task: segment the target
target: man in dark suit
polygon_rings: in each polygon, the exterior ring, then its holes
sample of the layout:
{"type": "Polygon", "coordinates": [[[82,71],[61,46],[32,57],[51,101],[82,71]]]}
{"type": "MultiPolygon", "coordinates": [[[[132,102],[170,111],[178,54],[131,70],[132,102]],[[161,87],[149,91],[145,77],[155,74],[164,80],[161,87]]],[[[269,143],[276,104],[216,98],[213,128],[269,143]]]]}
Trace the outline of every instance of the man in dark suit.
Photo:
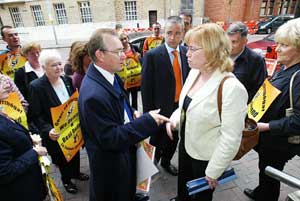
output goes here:
{"type": "Polygon", "coordinates": [[[241,22],[234,22],[227,28],[227,33],[232,43],[232,48],[231,57],[234,61],[234,68],[233,72],[246,89],[248,93],[248,104],[252,99],[257,91],[267,77],[267,72],[264,58],[246,46],[247,42],[248,42],[247,38],[248,30],[246,26],[241,22]]]}
{"type": "Polygon", "coordinates": [[[128,201],[145,200],[143,199],[137,199],[135,195],[136,189],[136,144],[158,130],[158,126],[169,119],[158,114],[159,110],[149,112],[139,117],[138,111],[133,111],[129,104],[126,94],[120,79],[115,73],[122,69],[122,65],[126,57],[121,43],[116,32],[111,29],[98,29],[91,37],[88,43],[88,52],[92,61],[81,86],[79,101],[79,112],[82,131],[89,159],[91,175],[90,190],[90,201],[128,201]]]}
{"type": "MultiPolygon", "coordinates": [[[[184,26],[180,17],[178,16],[172,16],[167,19],[165,26],[165,43],[154,49],[147,52],[144,58],[142,73],[142,82],[141,89],[143,105],[143,111],[146,112],[160,107],[161,111],[160,114],[169,117],[178,106],[179,95],[183,84],[188,74],[189,70],[187,62],[186,51],[187,53],[186,47],[179,45],[182,39],[184,26]],[[179,73],[176,69],[176,66],[179,66],[179,73]]],[[[166,130],[164,126],[162,126],[158,134],[152,137],[150,142],[157,147],[156,150],[155,157],[157,164],[161,158],[161,165],[166,171],[175,176],[179,173],[177,170],[170,162],[175,152],[178,140],[178,134],[173,136],[175,136],[173,141],[168,138],[166,134],[166,130]]]]}

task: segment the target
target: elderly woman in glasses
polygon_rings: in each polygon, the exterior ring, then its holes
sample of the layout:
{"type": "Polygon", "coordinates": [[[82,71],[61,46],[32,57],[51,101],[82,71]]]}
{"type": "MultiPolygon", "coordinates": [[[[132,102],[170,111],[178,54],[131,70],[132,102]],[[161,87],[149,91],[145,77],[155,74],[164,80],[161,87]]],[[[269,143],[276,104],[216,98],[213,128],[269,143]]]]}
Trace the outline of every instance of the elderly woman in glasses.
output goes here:
{"type": "Polygon", "coordinates": [[[179,107],[171,116],[172,123],[166,123],[168,135],[172,138],[172,129],[180,128],[179,159],[178,192],[177,197],[170,200],[183,201],[211,201],[213,198],[213,193],[214,189],[218,183],[217,180],[227,168],[239,149],[247,106],[247,101],[248,97],[247,92],[243,86],[231,72],[233,69],[233,62],[230,58],[231,45],[228,37],[223,30],[217,24],[209,23],[192,29],[188,31],[185,37],[185,41],[188,45],[187,57],[191,70],[180,94],[179,107]],[[194,197],[189,197],[186,187],[186,182],[200,177],[205,177],[211,189],[198,193],[194,197]],[[224,83],[222,97],[222,113],[219,115],[217,100],[218,89],[221,81],[227,76],[231,76],[224,83]]]}
{"type": "Polygon", "coordinates": [[[29,93],[30,99],[30,105],[29,112],[32,119],[42,135],[43,142],[46,146],[54,164],[56,164],[60,170],[62,182],[67,192],[75,194],[78,190],[76,185],[70,180],[73,178],[81,180],[88,180],[89,176],[79,172],[80,164],[79,151],[68,163],[65,158],[62,151],[59,146],[57,141],[60,135],[60,134],[56,132],[53,126],[51,115],[50,108],[58,106],[67,101],[74,91],[72,84],[71,78],[62,75],[63,71],[62,59],[58,52],[54,50],[45,50],[41,52],[40,58],[40,62],[45,72],[45,75],[38,79],[30,83],[30,88],[29,93]]]}
{"type": "Polygon", "coordinates": [[[277,44],[276,50],[277,54],[277,61],[281,64],[281,68],[270,80],[271,84],[281,92],[264,115],[258,124],[260,132],[259,149],[259,167],[260,171],[259,176],[259,185],[253,190],[249,189],[245,189],[244,193],[249,197],[258,201],[268,200],[269,201],[277,201],[280,194],[280,182],[266,175],[264,171],[267,166],[271,166],[279,170],[283,170],[286,162],[291,159],[296,155],[300,155],[300,71],[300,18],[289,21],[285,24],[279,27],[275,34],[275,40],[277,44]]]}

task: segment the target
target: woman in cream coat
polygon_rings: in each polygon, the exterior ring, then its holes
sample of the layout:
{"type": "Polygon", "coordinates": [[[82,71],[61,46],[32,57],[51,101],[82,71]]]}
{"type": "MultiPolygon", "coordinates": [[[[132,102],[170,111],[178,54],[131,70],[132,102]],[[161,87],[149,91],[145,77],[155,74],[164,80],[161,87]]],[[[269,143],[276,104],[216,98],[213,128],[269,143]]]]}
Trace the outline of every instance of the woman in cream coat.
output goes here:
{"type": "Polygon", "coordinates": [[[213,191],[217,184],[217,180],[230,164],[238,150],[241,140],[241,136],[244,125],[244,121],[246,113],[248,96],[246,91],[242,84],[237,80],[231,72],[233,69],[233,62],[230,58],[231,46],[228,38],[222,28],[214,23],[204,24],[189,31],[184,39],[189,46],[187,54],[189,66],[192,68],[181,92],[179,103],[179,108],[172,114],[171,119],[172,123],[166,123],[168,134],[172,140],[172,131],[178,127],[180,132],[179,155],[179,163],[178,194],[176,198],[170,200],[182,201],[197,200],[205,201],[212,200],[213,191]],[[200,177],[205,177],[211,188],[192,197],[188,196],[186,188],[186,182],[200,177]],[[232,76],[224,82],[222,97],[222,108],[221,121],[219,115],[217,103],[217,93],[220,82],[226,76],[232,76]]]}

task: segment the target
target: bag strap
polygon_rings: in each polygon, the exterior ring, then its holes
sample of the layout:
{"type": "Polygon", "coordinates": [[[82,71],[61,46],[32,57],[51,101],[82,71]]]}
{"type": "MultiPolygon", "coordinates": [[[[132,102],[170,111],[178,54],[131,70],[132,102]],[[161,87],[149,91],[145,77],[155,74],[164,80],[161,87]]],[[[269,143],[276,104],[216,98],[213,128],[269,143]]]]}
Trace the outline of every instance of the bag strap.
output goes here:
{"type": "Polygon", "coordinates": [[[292,76],[290,82],[289,90],[290,104],[290,108],[293,108],[293,104],[292,89],[294,87],[292,87],[294,79],[296,75],[300,70],[296,71],[292,76]]]}
{"type": "Polygon", "coordinates": [[[225,76],[221,81],[219,85],[217,97],[217,100],[219,115],[221,121],[222,106],[222,97],[223,85],[226,79],[231,78],[233,78],[233,76],[225,76]]]}

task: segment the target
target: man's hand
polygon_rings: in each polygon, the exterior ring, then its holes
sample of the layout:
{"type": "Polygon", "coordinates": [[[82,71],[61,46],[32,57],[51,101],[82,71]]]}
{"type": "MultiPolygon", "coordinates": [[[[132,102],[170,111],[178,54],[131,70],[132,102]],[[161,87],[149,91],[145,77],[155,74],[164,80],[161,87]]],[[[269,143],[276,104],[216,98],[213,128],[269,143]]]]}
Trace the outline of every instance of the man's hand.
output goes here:
{"type": "Polygon", "coordinates": [[[42,140],[40,136],[41,135],[35,134],[31,134],[33,135],[30,135],[32,141],[34,145],[41,145],[42,140]]]}
{"type": "Polygon", "coordinates": [[[133,114],[134,119],[136,119],[140,117],[141,115],[141,113],[137,110],[135,110],[133,114]]]}
{"type": "Polygon", "coordinates": [[[260,122],[258,123],[257,124],[257,125],[259,132],[269,131],[270,130],[269,125],[269,123],[264,123],[260,122]]]}
{"type": "Polygon", "coordinates": [[[47,155],[47,149],[45,147],[38,145],[34,146],[33,148],[37,153],[39,156],[43,156],[47,155]]]}
{"type": "Polygon", "coordinates": [[[160,110],[161,109],[159,109],[155,110],[149,111],[149,113],[151,116],[156,122],[158,126],[166,122],[169,122],[170,121],[169,118],[168,118],[164,116],[159,114],[160,110]]]}

